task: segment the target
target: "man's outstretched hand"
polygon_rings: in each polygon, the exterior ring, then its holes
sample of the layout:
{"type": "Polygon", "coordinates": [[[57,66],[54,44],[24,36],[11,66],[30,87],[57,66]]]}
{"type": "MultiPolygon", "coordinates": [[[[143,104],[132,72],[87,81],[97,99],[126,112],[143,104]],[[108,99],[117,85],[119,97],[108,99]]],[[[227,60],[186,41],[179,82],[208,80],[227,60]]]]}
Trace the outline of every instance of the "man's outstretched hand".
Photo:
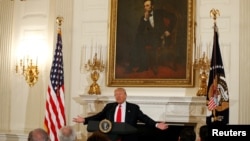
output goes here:
{"type": "Polygon", "coordinates": [[[163,130],[167,129],[168,128],[168,124],[167,124],[163,122],[159,123],[157,123],[157,128],[163,130]]]}
{"type": "Polygon", "coordinates": [[[84,123],[85,121],[86,120],[82,117],[78,115],[77,117],[73,118],[73,122],[80,123],[84,123]]]}

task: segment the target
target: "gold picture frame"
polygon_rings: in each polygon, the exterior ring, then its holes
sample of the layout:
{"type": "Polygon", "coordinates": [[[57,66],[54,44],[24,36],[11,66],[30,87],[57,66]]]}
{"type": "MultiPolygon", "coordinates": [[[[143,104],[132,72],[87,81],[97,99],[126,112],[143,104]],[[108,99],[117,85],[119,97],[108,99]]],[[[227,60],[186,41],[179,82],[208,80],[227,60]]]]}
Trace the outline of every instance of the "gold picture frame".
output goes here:
{"type": "MultiPolygon", "coordinates": [[[[127,0],[111,0],[109,6],[110,6],[109,13],[110,20],[109,29],[109,44],[108,53],[107,76],[107,86],[147,87],[191,87],[194,85],[193,78],[194,73],[192,67],[193,57],[193,49],[195,30],[195,0],[154,0],[154,8],[159,9],[164,16],[162,21],[165,27],[172,27],[170,34],[171,39],[165,40],[161,37],[161,43],[154,49],[154,53],[151,52],[153,47],[151,46],[147,46],[146,43],[150,38],[146,38],[145,34],[139,34],[140,19],[144,14],[144,5],[143,1],[127,0]],[[168,18],[166,13],[170,13],[172,16],[168,18]],[[139,46],[141,47],[139,51],[139,46]]],[[[155,13],[154,20],[157,16],[157,10],[155,13]]],[[[145,26],[143,30],[148,30],[145,26]]]]}

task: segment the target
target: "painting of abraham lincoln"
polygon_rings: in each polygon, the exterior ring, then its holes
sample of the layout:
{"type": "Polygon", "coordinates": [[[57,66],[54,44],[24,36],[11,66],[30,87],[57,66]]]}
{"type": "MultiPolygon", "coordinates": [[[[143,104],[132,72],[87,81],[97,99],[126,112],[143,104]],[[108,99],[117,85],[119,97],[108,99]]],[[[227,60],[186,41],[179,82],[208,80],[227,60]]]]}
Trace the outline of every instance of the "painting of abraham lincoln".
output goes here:
{"type": "Polygon", "coordinates": [[[147,86],[152,86],[156,79],[160,86],[175,86],[192,85],[192,73],[191,69],[192,55],[192,37],[193,32],[192,31],[193,19],[189,19],[190,15],[193,15],[188,6],[192,0],[135,0],[117,0],[111,6],[116,9],[115,12],[116,19],[111,21],[116,21],[111,28],[116,33],[115,36],[111,35],[111,41],[112,39],[110,50],[115,53],[110,57],[114,57],[115,61],[108,60],[111,67],[110,69],[114,70],[114,75],[109,70],[108,84],[113,85],[119,84],[124,82],[125,86],[132,86],[136,85],[147,86]],[[113,37],[116,40],[112,40],[113,37]]]}

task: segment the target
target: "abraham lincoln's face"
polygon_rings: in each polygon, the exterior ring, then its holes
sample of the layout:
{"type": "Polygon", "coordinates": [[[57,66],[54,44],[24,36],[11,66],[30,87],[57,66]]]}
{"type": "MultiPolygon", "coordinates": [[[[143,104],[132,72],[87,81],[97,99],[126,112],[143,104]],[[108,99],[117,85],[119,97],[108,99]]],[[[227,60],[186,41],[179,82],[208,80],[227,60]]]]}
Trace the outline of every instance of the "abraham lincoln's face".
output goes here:
{"type": "Polygon", "coordinates": [[[147,12],[151,12],[153,9],[153,4],[152,6],[151,1],[145,1],[144,4],[144,10],[147,12]]]}

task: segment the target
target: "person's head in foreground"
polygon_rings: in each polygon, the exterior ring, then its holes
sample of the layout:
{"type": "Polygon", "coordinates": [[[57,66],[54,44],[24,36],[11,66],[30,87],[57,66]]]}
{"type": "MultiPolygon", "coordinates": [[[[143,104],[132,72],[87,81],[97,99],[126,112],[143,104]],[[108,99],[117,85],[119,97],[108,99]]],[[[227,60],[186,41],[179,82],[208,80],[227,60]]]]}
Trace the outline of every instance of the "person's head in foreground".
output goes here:
{"type": "Polygon", "coordinates": [[[196,136],[195,132],[193,128],[191,128],[185,127],[187,128],[183,128],[180,133],[179,136],[179,140],[177,141],[196,141],[196,136]]]}
{"type": "Polygon", "coordinates": [[[49,136],[47,132],[45,130],[41,128],[36,128],[38,129],[35,129],[29,132],[28,139],[28,141],[51,141],[49,136]]]}
{"type": "Polygon", "coordinates": [[[95,131],[95,133],[94,131],[92,135],[88,137],[87,141],[111,141],[107,135],[99,131],[95,131]]]}
{"type": "Polygon", "coordinates": [[[76,140],[76,136],[75,131],[71,126],[63,126],[59,131],[59,137],[60,141],[75,141],[76,140]]]}
{"type": "Polygon", "coordinates": [[[200,141],[208,141],[208,129],[207,125],[204,125],[200,127],[199,133],[199,137],[200,141]]]}

